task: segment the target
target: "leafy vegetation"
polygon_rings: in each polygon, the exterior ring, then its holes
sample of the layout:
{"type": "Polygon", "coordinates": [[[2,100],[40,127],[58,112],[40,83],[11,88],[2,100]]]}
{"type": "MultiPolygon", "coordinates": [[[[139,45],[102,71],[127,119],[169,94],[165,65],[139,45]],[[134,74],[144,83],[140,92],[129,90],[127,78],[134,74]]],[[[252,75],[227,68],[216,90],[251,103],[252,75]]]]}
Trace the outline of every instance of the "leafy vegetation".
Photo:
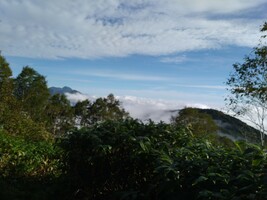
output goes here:
{"type": "Polygon", "coordinates": [[[94,199],[208,199],[262,199],[266,194],[265,177],[266,179],[266,154],[257,146],[244,143],[237,143],[235,148],[226,148],[212,144],[207,140],[203,140],[198,137],[194,137],[190,131],[186,129],[178,129],[174,127],[163,123],[155,124],[152,122],[144,124],[135,120],[127,120],[115,123],[108,121],[100,125],[94,126],[88,129],[83,129],[76,131],[63,141],[63,147],[68,154],[65,161],[67,168],[67,175],[71,180],[73,191],[82,191],[88,197],[94,199]]]}
{"type": "Polygon", "coordinates": [[[236,118],[219,111],[212,109],[201,109],[200,112],[203,112],[209,114],[217,124],[219,128],[219,131],[223,133],[228,133],[228,135],[234,137],[236,141],[237,140],[242,140],[253,143],[258,144],[262,143],[261,142],[260,131],[252,127],[247,125],[247,124],[236,118]]]}
{"type": "Polygon", "coordinates": [[[210,134],[216,133],[218,129],[218,128],[215,122],[209,114],[202,112],[201,113],[201,109],[193,108],[188,107],[181,110],[179,112],[177,116],[171,118],[172,123],[178,126],[185,126],[190,127],[191,130],[196,134],[200,136],[204,136],[210,134]]]}
{"type": "Polygon", "coordinates": [[[109,94],[106,98],[97,98],[93,103],[88,100],[85,100],[76,104],[74,108],[75,109],[75,113],[78,118],[78,125],[85,127],[91,126],[91,125],[102,122],[106,120],[119,120],[127,118],[129,115],[121,106],[120,101],[116,100],[113,94],[109,94]]]}
{"type": "Polygon", "coordinates": [[[218,128],[209,114],[196,109],[188,108],[175,117],[172,124],[150,122],[145,123],[131,118],[112,94],[104,98],[99,98],[92,102],[88,100],[80,102],[73,106],[63,94],[49,94],[45,77],[29,67],[25,67],[17,78],[12,78],[12,71],[4,58],[0,55],[0,199],[130,199],[228,199],[250,199],[263,200],[267,195],[267,163],[266,152],[262,147],[244,142],[230,142],[220,138],[214,138],[212,135],[218,128]]]}
{"type": "MultiPolygon", "coordinates": [[[[251,55],[245,57],[243,64],[237,63],[233,65],[234,71],[230,75],[226,83],[230,87],[229,90],[231,94],[228,98],[228,104],[231,110],[238,115],[243,117],[253,123],[260,131],[261,141],[261,145],[264,146],[265,136],[267,132],[265,125],[265,121],[267,117],[267,106],[266,102],[267,98],[267,47],[263,40],[259,46],[255,47],[251,55]]],[[[266,22],[261,30],[262,32],[266,31],[267,27],[266,22]]],[[[266,35],[262,35],[262,39],[266,39],[266,35]]]]}
{"type": "Polygon", "coordinates": [[[49,197],[45,194],[47,190],[55,181],[63,173],[62,169],[62,152],[58,146],[48,141],[35,141],[27,140],[21,137],[16,136],[12,136],[0,129],[0,188],[1,186],[0,195],[0,199],[48,199],[49,197]]]}

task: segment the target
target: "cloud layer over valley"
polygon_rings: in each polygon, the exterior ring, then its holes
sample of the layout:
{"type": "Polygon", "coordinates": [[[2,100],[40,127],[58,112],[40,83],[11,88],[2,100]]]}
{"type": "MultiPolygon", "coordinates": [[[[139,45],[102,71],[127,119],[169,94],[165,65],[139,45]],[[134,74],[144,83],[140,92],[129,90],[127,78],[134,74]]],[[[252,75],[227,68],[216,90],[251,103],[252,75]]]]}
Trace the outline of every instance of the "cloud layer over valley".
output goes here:
{"type": "MultiPolygon", "coordinates": [[[[132,96],[116,96],[117,99],[122,103],[122,107],[128,112],[129,112],[131,117],[139,119],[143,121],[146,121],[150,119],[156,122],[164,121],[165,122],[169,122],[171,117],[172,116],[177,114],[179,109],[186,107],[188,107],[209,108],[209,106],[200,104],[186,104],[181,102],[173,101],[159,100],[144,98],[140,98],[132,96]]],[[[67,98],[74,104],[74,103],[88,99],[92,101],[93,101],[98,97],[82,94],[74,94],[66,93],[67,98]]]]}

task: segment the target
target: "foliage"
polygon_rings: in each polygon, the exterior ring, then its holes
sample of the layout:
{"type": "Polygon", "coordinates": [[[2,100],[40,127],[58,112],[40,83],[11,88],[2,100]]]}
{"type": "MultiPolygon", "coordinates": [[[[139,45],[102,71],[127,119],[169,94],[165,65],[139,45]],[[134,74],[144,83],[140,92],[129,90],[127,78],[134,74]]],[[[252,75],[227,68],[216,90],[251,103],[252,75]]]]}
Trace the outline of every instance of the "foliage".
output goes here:
{"type": "Polygon", "coordinates": [[[3,124],[3,119],[4,121],[3,114],[5,113],[13,107],[17,107],[13,104],[15,104],[15,99],[12,94],[13,92],[13,80],[11,79],[12,73],[8,63],[6,62],[5,58],[0,55],[0,125],[3,124]]]}
{"type": "Polygon", "coordinates": [[[211,109],[199,109],[197,110],[201,113],[205,113],[211,116],[213,120],[214,120],[218,127],[218,132],[233,138],[235,140],[244,140],[251,143],[259,144],[260,142],[260,131],[248,125],[242,121],[236,118],[217,110],[211,109]]]}
{"type": "Polygon", "coordinates": [[[49,92],[46,81],[44,76],[41,75],[33,69],[27,66],[23,68],[21,73],[19,74],[15,80],[15,86],[14,93],[16,97],[20,102],[22,106],[23,111],[28,113],[34,121],[39,122],[43,121],[44,119],[44,115],[45,109],[49,96],[49,92]]]}
{"type": "Polygon", "coordinates": [[[21,137],[22,137],[27,140],[32,141],[53,140],[53,139],[50,133],[46,131],[46,129],[42,124],[34,122],[25,112],[25,114],[16,112],[13,111],[15,110],[6,110],[6,112],[1,116],[3,116],[3,120],[1,121],[3,125],[2,126],[6,132],[7,131],[10,135],[21,137]]]}
{"type": "Polygon", "coordinates": [[[13,80],[11,79],[12,73],[11,69],[10,69],[9,65],[5,59],[5,58],[0,55],[0,102],[3,103],[3,102],[7,103],[8,101],[12,96],[13,84],[13,80]]]}
{"type": "Polygon", "coordinates": [[[87,99],[83,101],[79,101],[75,104],[74,109],[75,115],[78,121],[77,125],[80,125],[82,127],[88,126],[88,119],[89,115],[88,117],[89,112],[88,110],[92,105],[92,103],[87,99]]]}
{"type": "MultiPolygon", "coordinates": [[[[231,94],[227,100],[230,107],[237,115],[244,116],[250,121],[255,124],[261,133],[261,141],[262,147],[264,144],[264,137],[266,133],[264,124],[267,116],[267,64],[267,46],[263,43],[257,47],[255,47],[251,55],[245,57],[243,64],[237,63],[233,65],[234,71],[227,80],[226,84],[230,87],[229,90],[231,94]]],[[[266,27],[266,23],[261,30],[265,31],[266,27]]]]}
{"type": "Polygon", "coordinates": [[[145,124],[137,120],[132,119],[112,94],[105,98],[98,98],[95,102],[85,101],[77,103],[73,108],[64,95],[49,95],[44,77],[31,68],[25,67],[14,82],[11,76],[12,72],[4,58],[0,56],[0,188],[0,199],[126,199],[219,199],[250,199],[261,200],[267,196],[267,169],[266,152],[257,146],[245,143],[230,143],[224,138],[220,138],[225,146],[217,143],[210,137],[203,137],[215,131],[214,123],[207,113],[202,113],[195,109],[188,108],[181,112],[174,125],[149,121],[145,124]],[[79,121],[79,127],[74,130],[73,126],[74,120],[79,121]]]}
{"type": "Polygon", "coordinates": [[[78,102],[75,106],[75,110],[76,116],[78,117],[80,124],[78,125],[83,126],[90,126],[94,124],[108,120],[121,120],[126,118],[130,115],[121,107],[121,103],[116,99],[115,98],[113,94],[109,94],[106,98],[97,98],[93,103],[88,100],[85,100],[81,102],[78,102]]]}
{"type": "Polygon", "coordinates": [[[200,110],[196,108],[195,108],[187,107],[189,108],[185,108],[179,111],[178,115],[171,118],[172,125],[173,124],[174,124],[178,126],[186,126],[190,128],[194,134],[201,136],[210,134],[215,133],[218,129],[217,125],[209,114],[200,112],[200,110]]]}
{"type": "Polygon", "coordinates": [[[74,132],[65,139],[62,144],[66,152],[66,169],[69,180],[72,184],[71,189],[73,195],[77,191],[81,191],[84,196],[91,199],[205,199],[262,199],[266,194],[266,172],[267,168],[266,155],[260,148],[254,145],[239,144],[234,148],[225,148],[216,146],[208,141],[193,137],[190,131],[185,129],[178,129],[162,123],[156,125],[152,122],[145,124],[139,122],[135,120],[127,120],[119,122],[109,121],[92,127],[88,129],[83,129],[74,132]]]}
{"type": "MultiPolygon", "coordinates": [[[[129,119],[123,122],[115,121],[107,121],[98,125],[93,126],[88,129],[82,129],[71,134],[67,139],[63,141],[63,147],[66,152],[66,166],[69,177],[73,186],[73,191],[83,190],[90,198],[99,198],[110,199],[114,198],[122,192],[129,191],[136,189],[145,191],[148,187],[147,183],[151,182],[153,175],[154,166],[156,165],[156,153],[150,145],[156,145],[155,148],[165,148],[166,143],[162,138],[168,137],[175,143],[175,139],[178,135],[168,132],[168,126],[164,124],[156,125],[152,123],[145,125],[135,120],[129,119]],[[161,132],[161,136],[156,134],[161,132]],[[152,140],[159,141],[154,143],[152,140]]],[[[181,142],[187,142],[185,137],[181,142]]]]}
{"type": "Polygon", "coordinates": [[[2,83],[6,79],[12,76],[12,72],[9,66],[9,65],[6,60],[3,56],[0,56],[0,82],[2,83]]]}
{"type": "Polygon", "coordinates": [[[61,136],[68,132],[74,125],[74,115],[73,110],[70,104],[70,102],[66,97],[65,95],[60,94],[56,94],[51,97],[50,98],[48,103],[46,107],[46,116],[47,114],[46,122],[46,126],[48,130],[56,136],[61,136]]]}
{"type": "Polygon", "coordinates": [[[0,199],[49,199],[49,197],[45,198],[41,195],[45,195],[46,187],[49,188],[52,183],[62,174],[61,165],[61,157],[62,151],[53,143],[45,141],[32,142],[16,136],[11,136],[0,129],[0,188],[1,186],[0,195],[0,199]]]}
{"type": "Polygon", "coordinates": [[[60,170],[55,168],[60,159],[55,159],[55,151],[56,153],[55,147],[52,143],[44,141],[34,142],[28,142],[30,141],[23,138],[11,136],[7,134],[0,130],[0,157],[1,155],[0,164],[1,177],[18,177],[16,178],[25,177],[29,177],[36,176],[40,177],[48,175],[55,176],[59,174],[60,170]]]}

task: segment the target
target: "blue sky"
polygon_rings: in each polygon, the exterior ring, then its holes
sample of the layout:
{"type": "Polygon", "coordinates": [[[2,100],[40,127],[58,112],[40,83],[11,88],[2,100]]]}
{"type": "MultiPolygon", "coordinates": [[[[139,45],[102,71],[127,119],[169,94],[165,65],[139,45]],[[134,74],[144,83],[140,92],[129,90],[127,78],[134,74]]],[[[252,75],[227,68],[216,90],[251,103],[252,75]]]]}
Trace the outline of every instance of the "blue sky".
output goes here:
{"type": "Polygon", "coordinates": [[[84,93],[91,95],[102,96],[112,93],[121,97],[125,96],[143,99],[152,99],[154,103],[162,100],[166,102],[176,102],[195,105],[205,105],[209,107],[224,107],[224,99],[227,94],[224,83],[232,69],[232,63],[241,62],[245,55],[250,53],[253,47],[258,44],[260,36],[259,30],[261,25],[267,20],[267,0],[144,0],[101,0],[95,1],[45,0],[0,0],[0,49],[9,62],[15,76],[21,71],[22,67],[28,65],[34,68],[40,73],[46,76],[49,86],[69,86],[84,93]]]}

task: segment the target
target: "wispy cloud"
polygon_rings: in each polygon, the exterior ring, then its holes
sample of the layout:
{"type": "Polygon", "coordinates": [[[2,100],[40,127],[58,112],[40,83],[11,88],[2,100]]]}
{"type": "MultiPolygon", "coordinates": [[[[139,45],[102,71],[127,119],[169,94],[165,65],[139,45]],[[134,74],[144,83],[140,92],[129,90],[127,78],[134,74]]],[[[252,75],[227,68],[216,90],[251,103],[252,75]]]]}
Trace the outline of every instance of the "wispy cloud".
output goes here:
{"type": "Polygon", "coordinates": [[[65,81],[75,82],[88,83],[92,83],[93,81],[85,79],[80,79],[66,78],[50,78],[50,80],[65,81]]]}
{"type": "Polygon", "coordinates": [[[196,88],[211,89],[222,90],[226,90],[226,86],[218,85],[191,85],[179,84],[175,84],[175,86],[179,87],[192,88],[196,88]]]}
{"type": "Polygon", "coordinates": [[[194,50],[219,48],[225,45],[254,46],[258,41],[258,30],[263,20],[238,17],[234,14],[248,11],[258,6],[266,6],[266,0],[226,0],[222,1],[206,0],[161,0],[157,1],[151,0],[134,1],[122,0],[100,0],[96,1],[70,0],[45,1],[39,0],[0,0],[0,39],[1,49],[6,55],[27,57],[58,58],[74,57],[79,58],[94,58],[116,56],[125,56],[133,54],[158,55],[164,55],[194,50]],[[224,15],[232,15],[232,18],[225,18],[224,15]]]}
{"type": "Polygon", "coordinates": [[[160,59],[161,62],[166,63],[181,63],[186,61],[189,59],[184,55],[180,56],[170,57],[164,57],[160,59]]]}
{"type": "Polygon", "coordinates": [[[82,71],[75,71],[71,72],[72,74],[81,75],[92,76],[104,78],[116,79],[120,80],[137,81],[170,81],[173,79],[168,77],[155,76],[138,74],[125,73],[121,73],[113,71],[92,71],[92,70],[88,72],[82,71]]]}

